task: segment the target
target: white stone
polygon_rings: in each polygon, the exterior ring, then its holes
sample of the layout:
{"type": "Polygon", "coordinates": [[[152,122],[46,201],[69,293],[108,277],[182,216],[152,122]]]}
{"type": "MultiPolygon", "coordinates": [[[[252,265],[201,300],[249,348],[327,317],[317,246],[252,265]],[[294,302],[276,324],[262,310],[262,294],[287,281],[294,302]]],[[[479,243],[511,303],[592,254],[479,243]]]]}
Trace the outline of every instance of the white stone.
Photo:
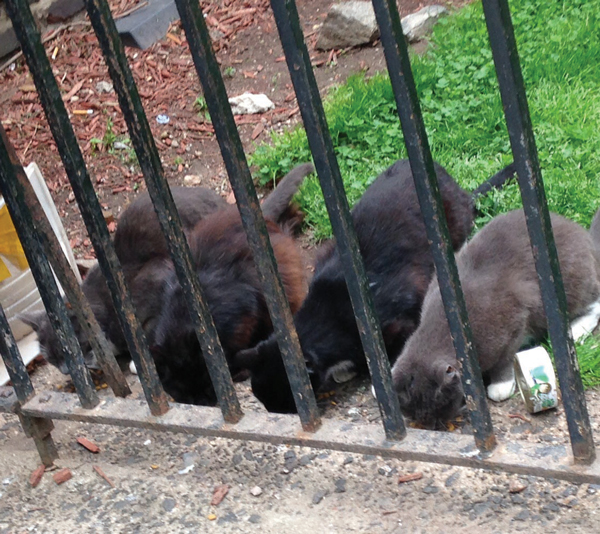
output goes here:
{"type": "Polygon", "coordinates": [[[350,1],[332,5],[321,28],[316,45],[317,49],[325,50],[353,46],[370,43],[379,37],[379,31],[371,1],[350,1]]]}
{"type": "Polygon", "coordinates": [[[113,90],[113,86],[110,82],[102,81],[101,81],[96,84],[96,91],[99,93],[112,93],[114,89],[113,90]]]}
{"type": "Polygon", "coordinates": [[[184,178],[184,184],[187,185],[198,185],[202,182],[200,176],[196,175],[186,175],[184,178]]]}
{"type": "Polygon", "coordinates": [[[431,30],[441,16],[447,14],[448,10],[444,7],[439,5],[432,5],[423,8],[417,12],[406,16],[401,21],[403,32],[409,42],[414,42],[423,39],[431,30]]]}
{"type": "Polygon", "coordinates": [[[234,115],[253,114],[262,113],[275,108],[274,103],[264,94],[253,94],[247,92],[239,96],[230,98],[229,101],[234,115]]]}
{"type": "Polygon", "coordinates": [[[263,490],[258,486],[254,486],[250,491],[251,494],[256,497],[261,495],[263,492],[263,490]]]}

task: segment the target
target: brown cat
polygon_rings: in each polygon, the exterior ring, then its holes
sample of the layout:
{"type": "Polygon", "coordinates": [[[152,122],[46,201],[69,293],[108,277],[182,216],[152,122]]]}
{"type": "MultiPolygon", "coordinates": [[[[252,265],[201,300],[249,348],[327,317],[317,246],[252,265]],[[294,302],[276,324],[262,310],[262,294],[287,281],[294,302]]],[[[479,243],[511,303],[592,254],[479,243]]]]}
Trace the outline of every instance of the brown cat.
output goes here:
{"type": "MultiPolygon", "coordinates": [[[[514,385],[513,357],[527,338],[541,339],[546,333],[546,319],[523,211],[517,210],[495,218],[461,249],[456,258],[459,274],[467,305],[475,345],[484,379],[489,379],[488,396],[496,401],[503,400],[512,394],[514,385]]],[[[408,341],[393,367],[392,374],[403,412],[412,419],[426,426],[439,426],[456,416],[464,404],[460,374],[437,282],[434,278],[425,297],[419,327],[408,341]]],[[[600,219],[597,213],[590,234],[577,224],[553,213],[551,218],[567,299],[569,314],[573,320],[591,311],[597,311],[600,294],[600,219]]]]}

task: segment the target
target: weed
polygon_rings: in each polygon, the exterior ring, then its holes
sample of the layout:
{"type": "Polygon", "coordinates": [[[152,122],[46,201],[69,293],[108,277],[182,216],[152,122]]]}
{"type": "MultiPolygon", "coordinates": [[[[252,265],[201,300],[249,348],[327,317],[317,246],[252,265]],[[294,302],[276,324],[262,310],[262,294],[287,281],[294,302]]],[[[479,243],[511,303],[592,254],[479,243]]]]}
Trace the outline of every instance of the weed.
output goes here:
{"type": "Polygon", "coordinates": [[[223,73],[226,78],[232,78],[234,77],[236,73],[236,69],[235,68],[231,66],[227,66],[224,70],[224,72],[223,73]]]}

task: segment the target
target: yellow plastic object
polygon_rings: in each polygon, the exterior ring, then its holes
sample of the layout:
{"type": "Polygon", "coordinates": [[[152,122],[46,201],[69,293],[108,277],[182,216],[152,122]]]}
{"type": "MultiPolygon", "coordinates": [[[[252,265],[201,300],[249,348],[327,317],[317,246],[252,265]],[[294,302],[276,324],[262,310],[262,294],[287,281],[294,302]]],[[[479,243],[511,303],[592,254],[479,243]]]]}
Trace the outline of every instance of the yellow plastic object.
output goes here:
{"type": "Polygon", "coordinates": [[[6,279],[13,275],[6,263],[6,261],[22,270],[28,269],[28,264],[23,249],[8,211],[5,204],[0,210],[0,282],[6,279]]]}

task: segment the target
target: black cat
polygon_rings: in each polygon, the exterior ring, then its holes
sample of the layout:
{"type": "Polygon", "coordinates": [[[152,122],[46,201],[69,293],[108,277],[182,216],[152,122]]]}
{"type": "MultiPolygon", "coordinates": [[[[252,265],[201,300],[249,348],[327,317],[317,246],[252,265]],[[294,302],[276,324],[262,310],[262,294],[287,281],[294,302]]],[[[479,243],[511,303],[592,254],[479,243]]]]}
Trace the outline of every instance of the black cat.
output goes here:
{"type": "MultiPolygon", "coordinates": [[[[400,160],[382,173],[366,191],[351,212],[388,355],[396,355],[417,326],[423,298],[434,272],[434,266],[408,160],[400,160]]],[[[314,389],[329,388],[332,383],[345,381],[354,375],[368,370],[338,252],[333,241],[323,246],[305,302],[295,316],[295,323],[304,356],[314,389]]],[[[238,367],[250,370],[253,392],[270,412],[292,412],[296,410],[276,339],[273,335],[253,348],[241,351],[234,360],[238,367]]],[[[473,221],[473,207],[471,198],[440,165],[435,164],[436,170],[453,247],[458,250],[469,234],[473,221]]]]}
{"type": "MultiPolygon", "coordinates": [[[[158,314],[165,277],[172,269],[168,254],[167,244],[148,193],[144,192],[139,195],[120,216],[114,238],[115,251],[120,261],[138,318],[148,333],[148,326],[153,325],[152,319],[158,314]]],[[[87,274],[82,285],[82,289],[102,330],[105,334],[115,356],[123,356],[125,360],[129,359],[128,349],[115,312],[108,287],[97,263],[87,274]]],[[[198,221],[209,214],[227,206],[225,200],[210,189],[198,187],[172,187],[171,191],[183,225],[184,232],[189,233],[198,221]]],[[[61,370],[64,374],[68,374],[68,368],[58,339],[55,335],[45,310],[19,317],[30,326],[37,332],[41,353],[47,361],[61,370]]],[[[97,369],[98,365],[88,340],[80,326],[74,312],[69,313],[88,368],[97,369]]]]}
{"type": "MultiPolygon", "coordinates": [[[[231,206],[205,218],[197,224],[189,239],[198,277],[234,378],[239,369],[232,365],[232,357],[239,351],[254,345],[271,334],[272,326],[252,252],[248,243],[237,207],[231,206]]],[[[204,405],[216,404],[216,399],[204,358],[189,315],[182,289],[175,276],[171,276],[166,287],[163,309],[156,328],[152,353],[163,386],[176,402],[204,405]]],[[[312,165],[306,163],[292,170],[262,204],[262,208],[278,268],[288,300],[293,311],[299,308],[305,296],[307,287],[304,264],[299,248],[289,233],[296,225],[299,215],[289,208],[290,201],[305,176],[313,171],[312,165]]]]}

